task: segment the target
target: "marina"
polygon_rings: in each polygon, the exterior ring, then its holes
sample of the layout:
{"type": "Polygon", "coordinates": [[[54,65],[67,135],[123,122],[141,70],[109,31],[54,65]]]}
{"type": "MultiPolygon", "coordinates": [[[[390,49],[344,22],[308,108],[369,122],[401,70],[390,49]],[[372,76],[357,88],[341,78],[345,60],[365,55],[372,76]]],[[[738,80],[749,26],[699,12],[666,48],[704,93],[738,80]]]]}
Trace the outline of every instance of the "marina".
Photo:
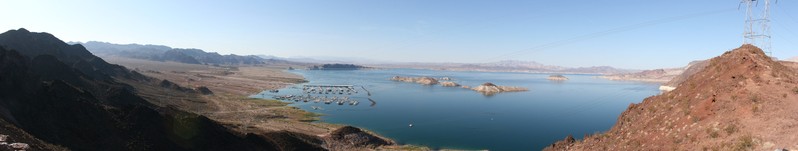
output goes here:
{"type": "MultiPolygon", "coordinates": [[[[347,105],[352,106],[356,106],[360,104],[360,100],[351,96],[358,97],[359,89],[366,92],[370,97],[370,93],[364,86],[346,85],[318,84],[307,84],[293,87],[294,89],[298,89],[302,91],[291,90],[283,91],[271,90],[269,91],[274,99],[283,101],[311,103],[322,103],[327,105],[334,104],[341,106],[347,105]]],[[[311,106],[313,110],[323,110],[323,108],[315,106],[311,106]]],[[[376,103],[373,99],[367,98],[372,104],[373,107],[376,103]]]]}

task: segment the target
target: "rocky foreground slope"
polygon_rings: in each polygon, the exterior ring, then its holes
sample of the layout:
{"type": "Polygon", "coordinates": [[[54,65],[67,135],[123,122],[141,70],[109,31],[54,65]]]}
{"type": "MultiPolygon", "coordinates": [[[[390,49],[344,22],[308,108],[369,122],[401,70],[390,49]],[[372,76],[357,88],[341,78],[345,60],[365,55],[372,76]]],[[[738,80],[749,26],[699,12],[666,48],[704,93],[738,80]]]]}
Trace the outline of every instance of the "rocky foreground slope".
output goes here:
{"type": "Polygon", "coordinates": [[[0,134],[7,135],[15,142],[28,143],[30,150],[221,150],[323,150],[321,137],[285,131],[258,133],[241,133],[230,129],[217,122],[206,117],[174,108],[154,105],[137,94],[135,88],[119,81],[138,81],[145,83],[153,79],[129,70],[121,66],[110,64],[90,53],[80,45],[69,45],[48,33],[33,33],[23,29],[0,33],[0,134]]]}
{"type": "Polygon", "coordinates": [[[765,55],[762,50],[751,45],[745,45],[710,60],[706,67],[692,75],[683,82],[675,90],[647,98],[638,104],[630,104],[627,110],[622,113],[613,127],[608,132],[587,136],[581,140],[575,140],[571,137],[553,144],[544,150],[768,150],[783,149],[794,150],[798,149],[798,73],[795,64],[788,62],[778,62],[765,55]]]}

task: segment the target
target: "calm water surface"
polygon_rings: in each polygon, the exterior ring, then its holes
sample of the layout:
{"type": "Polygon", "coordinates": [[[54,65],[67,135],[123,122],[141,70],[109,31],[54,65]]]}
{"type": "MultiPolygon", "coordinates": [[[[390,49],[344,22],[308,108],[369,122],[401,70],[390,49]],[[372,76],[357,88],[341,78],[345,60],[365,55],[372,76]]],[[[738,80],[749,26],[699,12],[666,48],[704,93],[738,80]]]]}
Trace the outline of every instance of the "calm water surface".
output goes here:
{"type": "MultiPolygon", "coordinates": [[[[311,82],[303,84],[341,84],[363,86],[371,93],[370,98],[377,103],[372,104],[362,89],[358,93],[348,97],[359,100],[360,104],[356,106],[305,102],[297,102],[290,105],[325,115],[321,117],[321,122],[344,124],[364,128],[390,138],[402,144],[424,145],[432,148],[510,150],[539,150],[571,133],[579,139],[584,135],[608,130],[615,122],[619,114],[631,103],[636,103],[647,97],[658,93],[658,84],[614,81],[596,78],[595,75],[564,75],[571,79],[563,82],[555,82],[547,80],[548,74],[442,71],[406,69],[388,69],[384,70],[325,71],[319,70],[294,70],[290,72],[302,75],[311,82]],[[397,76],[415,76],[450,77],[453,81],[462,85],[475,86],[488,82],[508,86],[519,86],[529,88],[527,92],[509,92],[486,96],[471,90],[457,87],[427,86],[418,84],[391,81],[390,77],[397,76]],[[313,106],[322,108],[314,111],[313,106]]],[[[278,95],[301,94],[301,87],[296,86],[282,89],[277,93],[266,92],[253,96],[270,98],[278,95]]]]}

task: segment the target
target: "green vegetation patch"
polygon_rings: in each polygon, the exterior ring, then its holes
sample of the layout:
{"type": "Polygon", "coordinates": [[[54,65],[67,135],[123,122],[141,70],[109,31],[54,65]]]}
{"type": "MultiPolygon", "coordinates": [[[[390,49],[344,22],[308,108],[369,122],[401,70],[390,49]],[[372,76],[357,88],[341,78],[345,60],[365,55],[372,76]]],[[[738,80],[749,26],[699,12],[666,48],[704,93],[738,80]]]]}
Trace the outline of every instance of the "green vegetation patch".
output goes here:
{"type": "Polygon", "coordinates": [[[249,101],[259,106],[268,107],[277,107],[284,106],[291,103],[275,100],[269,99],[253,98],[246,98],[245,101],[249,101]]]}
{"type": "Polygon", "coordinates": [[[305,112],[299,120],[300,121],[307,122],[311,122],[320,120],[320,116],[323,116],[323,114],[316,113],[312,112],[305,112]]]}

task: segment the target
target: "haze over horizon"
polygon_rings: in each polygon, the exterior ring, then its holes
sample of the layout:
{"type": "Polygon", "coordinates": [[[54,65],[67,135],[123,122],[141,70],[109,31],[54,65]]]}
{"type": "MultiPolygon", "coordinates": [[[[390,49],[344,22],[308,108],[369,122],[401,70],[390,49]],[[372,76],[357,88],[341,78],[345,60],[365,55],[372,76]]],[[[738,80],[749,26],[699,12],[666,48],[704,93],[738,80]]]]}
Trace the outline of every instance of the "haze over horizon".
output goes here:
{"type": "MultiPolygon", "coordinates": [[[[196,48],[223,54],[256,55],[271,55],[283,57],[306,56],[348,57],[399,62],[452,62],[475,63],[509,60],[533,61],[545,64],[573,67],[604,66],[632,69],[647,69],[683,66],[690,61],[709,58],[741,45],[742,38],[744,10],[737,10],[737,1],[641,1],[626,0],[622,1],[586,1],[574,2],[552,1],[535,2],[531,1],[494,2],[488,1],[238,1],[232,2],[198,1],[146,1],[124,2],[90,1],[73,2],[57,1],[12,1],[0,6],[1,30],[25,28],[31,31],[52,33],[65,41],[100,41],[121,44],[133,43],[163,45],[178,48],[196,48]]],[[[772,7],[773,55],[781,59],[798,56],[797,45],[798,29],[789,28],[798,25],[798,15],[791,15],[798,4],[790,1],[780,1],[772,7]]]]}

